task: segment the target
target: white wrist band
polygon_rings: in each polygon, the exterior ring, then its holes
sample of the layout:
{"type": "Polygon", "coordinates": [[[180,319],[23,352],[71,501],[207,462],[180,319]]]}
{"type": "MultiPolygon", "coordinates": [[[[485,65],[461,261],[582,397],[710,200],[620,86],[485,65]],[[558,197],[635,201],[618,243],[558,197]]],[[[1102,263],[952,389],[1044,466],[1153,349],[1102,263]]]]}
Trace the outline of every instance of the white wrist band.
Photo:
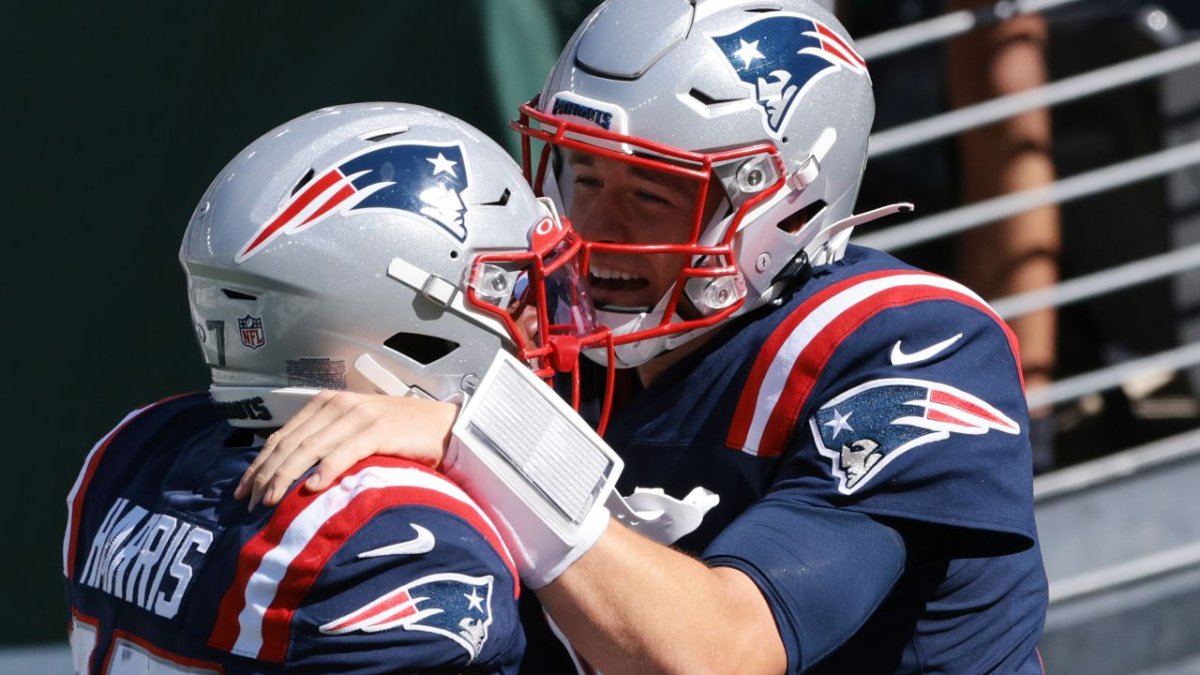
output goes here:
{"type": "Polygon", "coordinates": [[[536,589],[552,581],[596,543],[610,521],[605,503],[623,466],[621,459],[554,391],[511,355],[500,351],[478,387],[463,406],[455,423],[443,466],[445,474],[464,488],[496,522],[517,564],[523,582],[536,589]]]}

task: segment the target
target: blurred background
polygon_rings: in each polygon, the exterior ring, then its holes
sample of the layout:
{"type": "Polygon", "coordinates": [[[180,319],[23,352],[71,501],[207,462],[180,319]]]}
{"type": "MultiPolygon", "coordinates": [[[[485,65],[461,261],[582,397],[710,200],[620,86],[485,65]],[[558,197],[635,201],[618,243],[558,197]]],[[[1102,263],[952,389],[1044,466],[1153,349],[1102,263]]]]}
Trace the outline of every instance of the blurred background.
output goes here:
{"type": "MultiPolygon", "coordinates": [[[[860,209],[910,199],[918,211],[857,233],[857,240],[971,285],[1008,319],[1020,337],[1034,425],[1037,512],[1051,585],[1051,609],[1042,646],[1049,673],[1200,673],[1200,344],[1200,4],[1192,0],[893,0],[839,0],[835,8],[870,64],[879,105],[860,209]]],[[[208,380],[191,333],[176,250],[188,217],[213,175],[253,138],[300,114],[330,104],[376,100],[409,101],[447,110],[516,148],[507,124],[519,103],[536,92],[564,42],[596,0],[444,0],[438,3],[352,2],[83,3],[18,3],[0,28],[5,57],[6,204],[15,205],[14,240],[0,268],[8,309],[4,342],[11,384],[3,390],[4,422],[14,435],[0,495],[9,526],[0,575],[10,610],[0,614],[0,672],[68,672],[60,566],[65,497],[90,446],[132,408],[175,393],[205,388],[208,380]]]]}

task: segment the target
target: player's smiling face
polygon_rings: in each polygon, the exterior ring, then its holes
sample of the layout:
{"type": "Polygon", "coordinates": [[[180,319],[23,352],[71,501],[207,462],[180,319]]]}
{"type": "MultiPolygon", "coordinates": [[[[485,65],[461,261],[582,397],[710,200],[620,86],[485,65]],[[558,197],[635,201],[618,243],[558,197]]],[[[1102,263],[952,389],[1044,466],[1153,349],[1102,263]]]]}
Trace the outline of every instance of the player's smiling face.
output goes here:
{"type": "MultiPolygon", "coordinates": [[[[690,179],[580,152],[570,152],[569,159],[571,170],[571,201],[568,214],[576,230],[586,241],[641,245],[690,243],[700,183],[690,179]]],[[[658,302],[677,279],[688,256],[679,253],[634,254],[594,251],[587,276],[589,291],[597,305],[619,308],[651,308],[658,302]]]]}

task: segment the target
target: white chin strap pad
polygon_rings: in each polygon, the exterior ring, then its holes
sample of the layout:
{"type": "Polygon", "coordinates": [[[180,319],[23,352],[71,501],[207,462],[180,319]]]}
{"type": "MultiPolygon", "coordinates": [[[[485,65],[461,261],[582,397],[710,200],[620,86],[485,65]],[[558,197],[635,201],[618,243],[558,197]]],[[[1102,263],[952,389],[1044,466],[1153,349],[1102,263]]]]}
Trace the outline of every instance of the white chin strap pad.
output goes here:
{"type": "Polygon", "coordinates": [[[623,467],[621,459],[556,393],[511,355],[500,351],[477,389],[460,409],[442,467],[445,474],[465,489],[495,521],[517,565],[522,581],[535,590],[551,582],[590,549],[608,526],[609,514],[605,504],[623,467]]]}
{"type": "Polygon", "coordinates": [[[719,495],[702,487],[696,487],[682,500],[669,496],[660,488],[639,488],[625,498],[615,492],[610,496],[607,505],[613,516],[625,526],[663,545],[670,545],[699,527],[706,513],[719,503],[719,495]]]}

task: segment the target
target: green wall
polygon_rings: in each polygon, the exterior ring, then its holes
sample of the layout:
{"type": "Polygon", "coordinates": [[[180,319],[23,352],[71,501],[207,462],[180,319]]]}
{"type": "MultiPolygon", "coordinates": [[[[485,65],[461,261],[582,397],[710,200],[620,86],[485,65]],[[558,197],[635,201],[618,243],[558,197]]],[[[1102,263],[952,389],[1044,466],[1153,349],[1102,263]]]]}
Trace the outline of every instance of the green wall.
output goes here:
{"type": "Polygon", "coordinates": [[[207,387],[207,377],[191,334],[177,249],[190,212],[213,176],[237,151],[267,130],[299,114],[331,103],[398,99],[433,106],[464,118],[494,136],[503,137],[517,102],[535,92],[568,33],[554,26],[573,26],[594,2],[579,0],[442,0],[438,2],[116,2],[18,3],[7,8],[1,29],[4,190],[6,246],[0,271],[4,291],[3,420],[10,433],[0,493],[7,523],[0,573],[9,610],[0,614],[0,645],[64,640],[65,614],[60,577],[64,498],[89,447],[132,408],[174,393],[207,387]]]}

